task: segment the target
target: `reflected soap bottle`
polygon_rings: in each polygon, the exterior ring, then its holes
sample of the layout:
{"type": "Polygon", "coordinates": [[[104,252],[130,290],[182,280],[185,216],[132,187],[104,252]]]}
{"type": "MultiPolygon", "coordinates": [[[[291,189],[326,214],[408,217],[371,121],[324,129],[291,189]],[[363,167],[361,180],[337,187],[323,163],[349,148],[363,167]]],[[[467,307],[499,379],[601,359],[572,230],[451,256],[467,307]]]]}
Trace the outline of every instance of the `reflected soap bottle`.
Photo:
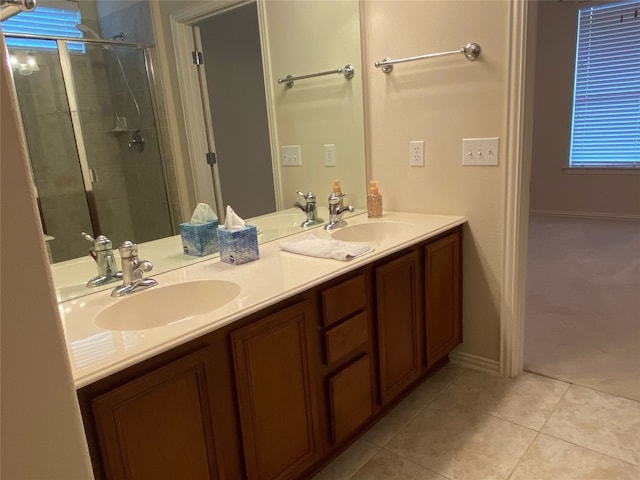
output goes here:
{"type": "Polygon", "coordinates": [[[370,181],[369,193],[367,196],[367,202],[368,218],[377,218],[382,217],[382,196],[378,190],[377,181],[370,181]]]}
{"type": "MultiPolygon", "coordinates": [[[[333,193],[340,195],[342,194],[341,186],[340,185],[339,180],[333,180],[333,193]]],[[[338,205],[340,206],[338,207],[342,207],[344,206],[344,202],[343,199],[341,199],[338,205]]]]}

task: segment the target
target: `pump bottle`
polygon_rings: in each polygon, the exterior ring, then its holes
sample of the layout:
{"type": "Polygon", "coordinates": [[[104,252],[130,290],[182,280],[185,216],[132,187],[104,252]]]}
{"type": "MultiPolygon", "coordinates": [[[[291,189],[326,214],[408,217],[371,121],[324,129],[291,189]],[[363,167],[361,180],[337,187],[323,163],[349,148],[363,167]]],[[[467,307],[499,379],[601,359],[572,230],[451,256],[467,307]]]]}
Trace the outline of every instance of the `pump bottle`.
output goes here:
{"type": "Polygon", "coordinates": [[[377,218],[382,217],[382,196],[378,190],[377,181],[370,181],[369,193],[367,196],[367,202],[368,218],[377,218]]]}

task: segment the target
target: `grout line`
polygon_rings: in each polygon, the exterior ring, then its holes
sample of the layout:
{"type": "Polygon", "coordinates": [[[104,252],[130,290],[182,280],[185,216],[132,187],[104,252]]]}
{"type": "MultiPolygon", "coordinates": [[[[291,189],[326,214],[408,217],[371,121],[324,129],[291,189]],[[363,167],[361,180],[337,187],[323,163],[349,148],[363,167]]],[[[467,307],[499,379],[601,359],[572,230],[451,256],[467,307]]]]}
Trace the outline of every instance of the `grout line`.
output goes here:
{"type": "Polygon", "coordinates": [[[536,431],[536,435],[535,435],[530,443],[524,451],[518,460],[509,474],[506,479],[507,480],[511,479],[518,467],[522,462],[522,461],[537,439],[540,435],[541,433],[536,431]]]}
{"type": "Polygon", "coordinates": [[[382,448],[386,451],[410,463],[435,474],[447,480],[454,480],[448,476],[429,467],[427,467],[400,454],[386,448],[382,448]]]}
{"type": "Polygon", "coordinates": [[[558,401],[553,409],[540,428],[539,432],[543,432],[544,428],[555,413],[558,409],[560,405],[565,398],[570,389],[572,388],[573,384],[569,382],[565,382],[569,384],[569,386],[565,391],[564,393],[558,401]]]}

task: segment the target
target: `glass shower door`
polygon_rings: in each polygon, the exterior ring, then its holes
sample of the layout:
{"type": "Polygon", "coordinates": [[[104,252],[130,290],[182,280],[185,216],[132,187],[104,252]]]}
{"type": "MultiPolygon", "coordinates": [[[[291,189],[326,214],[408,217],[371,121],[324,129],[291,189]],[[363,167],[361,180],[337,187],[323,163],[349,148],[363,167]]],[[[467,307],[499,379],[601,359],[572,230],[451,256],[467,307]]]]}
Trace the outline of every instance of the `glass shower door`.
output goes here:
{"type": "Polygon", "coordinates": [[[64,82],[63,74],[55,41],[51,41],[50,49],[36,49],[8,48],[9,52],[21,114],[24,126],[34,186],[45,234],[52,237],[48,244],[54,262],[86,255],[90,245],[80,235],[81,231],[92,232],[92,224],[86,197],[83,179],[79,164],[79,159],[64,82]]]}

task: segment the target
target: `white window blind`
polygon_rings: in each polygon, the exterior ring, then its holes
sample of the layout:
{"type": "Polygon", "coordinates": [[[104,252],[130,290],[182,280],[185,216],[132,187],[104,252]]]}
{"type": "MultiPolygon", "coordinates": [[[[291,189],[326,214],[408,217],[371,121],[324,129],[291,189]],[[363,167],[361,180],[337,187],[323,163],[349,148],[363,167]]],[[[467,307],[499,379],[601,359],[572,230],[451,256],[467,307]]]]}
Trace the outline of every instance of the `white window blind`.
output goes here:
{"type": "MultiPolygon", "coordinates": [[[[67,9],[46,7],[38,5],[33,12],[22,12],[2,22],[2,29],[4,33],[15,33],[62,37],[82,38],[84,34],[75,27],[81,20],[80,12],[76,9],[67,9]]],[[[35,39],[23,39],[7,37],[6,42],[9,47],[31,49],[57,49],[55,41],[35,39]]],[[[70,43],[68,49],[74,51],[84,51],[84,44],[70,43]]]]}
{"type": "Polygon", "coordinates": [[[572,132],[570,158],[570,167],[640,167],[640,50],[640,1],[626,1],[580,9],[578,15],[578,27],[572,132]]]}

